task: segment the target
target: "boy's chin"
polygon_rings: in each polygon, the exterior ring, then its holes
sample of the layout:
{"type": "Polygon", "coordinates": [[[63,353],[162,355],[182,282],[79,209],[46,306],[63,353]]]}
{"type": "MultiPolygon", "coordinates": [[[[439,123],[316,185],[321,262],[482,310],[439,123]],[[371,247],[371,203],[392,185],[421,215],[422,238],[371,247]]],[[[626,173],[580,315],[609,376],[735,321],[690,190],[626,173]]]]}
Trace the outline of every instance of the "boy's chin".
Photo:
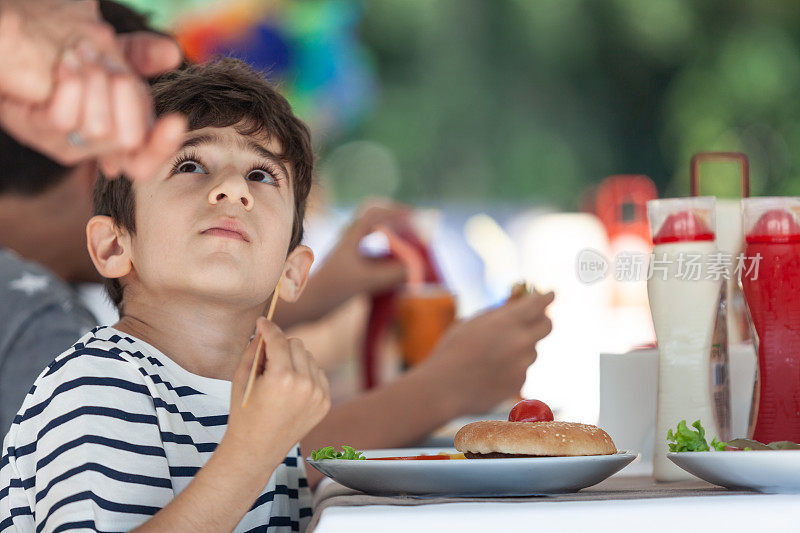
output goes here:
{"type": "Polygon", "coordinates": [[[249,306],[263,304],[269,297],[271,293],[271,288],[267,287],[266,279],[255,280],[241,276],[232,275],[220,276],[216,275],[208,276],[203,275],[199,276],[192,276],[188,290],[196,296],[210,301],[227,302],[239,306],[249,306]]]}

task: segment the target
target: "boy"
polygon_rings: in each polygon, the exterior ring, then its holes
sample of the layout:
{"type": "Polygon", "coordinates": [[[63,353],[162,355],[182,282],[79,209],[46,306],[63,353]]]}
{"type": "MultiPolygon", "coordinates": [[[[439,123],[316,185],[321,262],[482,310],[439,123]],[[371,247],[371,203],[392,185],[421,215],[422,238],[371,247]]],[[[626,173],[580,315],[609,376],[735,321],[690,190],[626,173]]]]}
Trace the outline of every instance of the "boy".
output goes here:
{"type": "Polygon", "coordinates": [[[280,297],[294,301],[302,291],[314,255],[300,244],[304,211],[311,180],[312,153],[308,131],[269,84],[240,61],[226,59],[166,75],[153,88],[157,115],[175,112],[186,114],[190,130],[176,158],[145,183],[99,179],[95,191],[95,216],[87,226],[88,250],[122,316],[114,328],[95,328],[47,367],[28,394],[5,440],[0,463],[0,530],[57,531],[76,528],[94,530],[210,531],[266,529],[300,531],[310,515],[309,490],[296,442],[321,420],[329,409],[327,381],[299,340],[286,338],[279,329],[260,317],[280,279],[280,297]],[[248,403],[243,406],[243,393],[259,339],[264,338],[268,363],[262,364],[248,403]]]}

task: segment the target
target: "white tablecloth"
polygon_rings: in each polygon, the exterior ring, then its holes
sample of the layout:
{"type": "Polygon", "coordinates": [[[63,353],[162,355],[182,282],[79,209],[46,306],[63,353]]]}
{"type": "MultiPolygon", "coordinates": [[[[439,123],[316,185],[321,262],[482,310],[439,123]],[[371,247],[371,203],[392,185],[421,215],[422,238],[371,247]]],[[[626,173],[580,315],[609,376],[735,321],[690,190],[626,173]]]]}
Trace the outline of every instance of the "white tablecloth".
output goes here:
{"type": "Polygon", "coordinates": [[[745,533],[800,532],[800,494],[769,495],[754,493],[721,493],[714,488],[707,496],[683,496],[620,500],[616,499],[596,500],[586,493],[587,500],[555,501],[545,498],[522,502],[501,502],[495,501],[433,504],[408,506],[392,505],[332,506],[323,507],[314,533],[403,532],[454,531],[458,533],[478,532],[533,531],[539,532],[682,533],[745,533]]]}

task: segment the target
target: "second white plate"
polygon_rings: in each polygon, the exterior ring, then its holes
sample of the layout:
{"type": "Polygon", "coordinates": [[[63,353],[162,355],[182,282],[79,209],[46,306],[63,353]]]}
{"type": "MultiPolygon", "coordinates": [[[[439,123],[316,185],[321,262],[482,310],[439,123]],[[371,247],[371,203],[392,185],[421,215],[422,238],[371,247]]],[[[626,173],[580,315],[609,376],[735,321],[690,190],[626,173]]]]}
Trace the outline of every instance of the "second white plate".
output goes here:
{"type": "Polygon", "coordinates": [[[745,451],[668,453],[667,457],[674,463],[681,468],[705,481],[731,489],[746,489],[772,493],[800,492],[800,450],[783,450],[779,451],[745,451]]]}

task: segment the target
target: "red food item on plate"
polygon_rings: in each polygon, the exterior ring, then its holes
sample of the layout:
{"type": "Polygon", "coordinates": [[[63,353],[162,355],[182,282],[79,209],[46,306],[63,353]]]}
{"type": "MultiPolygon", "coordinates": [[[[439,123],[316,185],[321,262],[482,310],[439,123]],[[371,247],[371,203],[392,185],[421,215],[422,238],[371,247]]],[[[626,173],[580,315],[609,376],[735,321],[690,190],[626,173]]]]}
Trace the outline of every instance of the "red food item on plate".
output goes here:
{"type": "Polygon", "coordinates": [[[519,401],[512,409],[509,414],[508,421],[513,422],[528,422],[553,421],[554,417],[550,408],[543,402],[533,399],[519,401]]]}

